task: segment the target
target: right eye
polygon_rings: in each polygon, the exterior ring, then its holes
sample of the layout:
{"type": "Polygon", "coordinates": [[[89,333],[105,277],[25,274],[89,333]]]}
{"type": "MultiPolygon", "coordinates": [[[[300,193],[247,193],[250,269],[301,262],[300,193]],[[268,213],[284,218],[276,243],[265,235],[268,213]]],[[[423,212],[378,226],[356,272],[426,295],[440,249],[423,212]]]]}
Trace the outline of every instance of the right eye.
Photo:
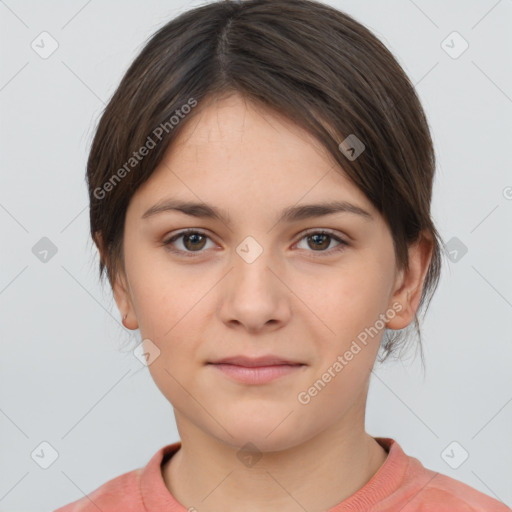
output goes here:
{"type": "Polygon", "coordinates": [[[194,257],[196,253],[201,253],[205,245],[205,240],[210,238],[204,233],[194,229],[187,229],[176,234],[162,243],[171,252],[189,257],[194,257]],[[174,242],[179,239],[183,239],[182,244],[183,249],[178,249],[173,246],[174,242]]]}

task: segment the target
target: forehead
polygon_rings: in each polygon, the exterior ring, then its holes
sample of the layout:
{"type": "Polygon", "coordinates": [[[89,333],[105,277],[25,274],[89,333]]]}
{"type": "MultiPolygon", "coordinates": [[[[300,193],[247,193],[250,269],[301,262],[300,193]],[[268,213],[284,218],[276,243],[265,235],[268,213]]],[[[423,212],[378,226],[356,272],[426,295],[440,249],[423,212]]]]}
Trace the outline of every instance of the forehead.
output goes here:
{"type": "Polygon", "coordinates": [[[152,206],[148,203],[173,195],[182,199],[191,199],[220,204],[259,204],[262,208],[282,207],[301,202],[307,203],[330,200],[347,200],[356,201],[370,211],[372,206],[364,195],[348,178],[334,159],[315,137],[285,117],[268,108],[235,95],[223,99],[210,101],[207,105],[198,106],[199,111],[188,121],[178,136],[167,149],[162,160],[149,179],[136,194],[142,208],[152,206]]]}
{"type": "Polygon", "coordinates": [[[179,149],[180,156],[190,156],[195,152],[208,153],[208,149],[217,157],[231,157],[246,154],[261,161],[272,159],[298,161],[305,158],[309,161],[330,161],[331,165],[335,163],[329,153],[314,136],[281,114],[267,106],[252,101],[237,94],[223,98],[214,98],[199,105],[193,113],[193,117],[185,125],[168,151],[168,160],[174,157],[179,149]],[[217,152],[220,147],[222,152],[217,152]]]}

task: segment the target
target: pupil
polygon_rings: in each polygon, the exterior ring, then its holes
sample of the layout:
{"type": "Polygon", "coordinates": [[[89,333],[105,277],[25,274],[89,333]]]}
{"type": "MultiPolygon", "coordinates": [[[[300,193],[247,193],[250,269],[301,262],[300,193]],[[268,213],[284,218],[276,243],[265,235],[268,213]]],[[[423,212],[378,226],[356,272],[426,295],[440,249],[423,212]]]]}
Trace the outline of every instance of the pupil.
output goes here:
{"type": "MultiPolygon", "coordinates": [[[[330,235],[322,234],[317,234],[312,236],[313,239],[315,244],[318,244],[318,238],[320,237],[324,239],[324,243],[325,242],[325,239],[330,235]]],[[[322,244],[324,245],[326,244],[322,244]]],[[[321,245],[321,242],[320,243],[321,245]]],[[[318,248],[318,245],[317,246],[318,248]]]]}
{"type": "Polygon", "coordinates": [[[186,235],[186,240],[190,242],[191,238],[192,240],[192,248],[195,247],[197,248],[196,242],[198,242],[202,235],[198,234],[189,234],[191,235],[186,235]]]}

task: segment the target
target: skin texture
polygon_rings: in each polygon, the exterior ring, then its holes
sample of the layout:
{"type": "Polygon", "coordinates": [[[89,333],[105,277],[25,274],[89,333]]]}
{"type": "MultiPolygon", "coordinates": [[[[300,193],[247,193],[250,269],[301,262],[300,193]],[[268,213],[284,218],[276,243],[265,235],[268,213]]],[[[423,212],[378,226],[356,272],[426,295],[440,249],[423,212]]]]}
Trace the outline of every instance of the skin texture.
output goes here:
{"type": "Polygon", "coordinates": [[[124,234],[125,274],[119,276],[113,287],[116,303],[128,329],[140,329],[141,339],[149,339],[161,352],[148,368],[157,386],[173,406],[182,447],[162,470],[167,487],[180,503],[201,511],[298,511],[304,508],[311,512],[327,510],[360,489],[381,468],[387,454],[365,430],[365,408],[370,376],[384,329],[380,330],[308,404],[299,403],[298,394],[309,389],[365,329],[374,326],[380,315],[392,310],[396,313],[384,324],[391,329],[405,328],[414,318],[431,255],[431,243],[425,238],[410,248],[410,268],[407,273],[396,271],[391,233],[386,223],[362,192],[343,175],[325,150],[312,136],[282,117],[235,95],[211,103],[189,122],[150,179],[139,188],[128,206],[124,234]],[[240,354],[251,356],[273,354],[305,364],[293,373],[263,385],[235,383],[206,361],[240,354]],[[276,219],[285,207],[343,199],[370,211],[372,220],[348,212],[290,222],[276,223],[276,219]],[[141,220],[145,211],[161,200],[170,197],[216,205],[229,215],[232,223],[194,217],[178,212],[165,212],[141,220]],[[162,243],[185,228],[197,228],[208,238],[178,238],[171,246],[194,256],[173,254],[162,243]],[[250,235],[264,251],[250,264],[237,253],[237,247],[250,235]],[[339,243],[333,238],[313,240],[303,231],[327,229],[349,244],[336,252],[339,243]],[[258,461],[251,465],[240,461],[239,449],[250,442],[257,448],[258,461]]]}

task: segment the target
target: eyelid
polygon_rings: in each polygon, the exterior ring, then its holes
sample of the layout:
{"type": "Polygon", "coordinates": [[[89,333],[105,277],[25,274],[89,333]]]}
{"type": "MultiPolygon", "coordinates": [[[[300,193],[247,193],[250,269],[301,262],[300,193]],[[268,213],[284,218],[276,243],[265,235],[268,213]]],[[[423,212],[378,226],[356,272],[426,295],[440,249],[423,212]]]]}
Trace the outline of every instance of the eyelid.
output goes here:
{"type": "Polygon", "coordinates": [[[311,228],[301,232],[298,236],[298,240],[293,245],[295,246],[310,235],[327,235],[338,244],[334,247],[327,250],[313,251],[315,250],[305,250],[309,258],[326,258],[337,255],[345,250],[350,244],[343,235],[339,234],[337,231],[325,228],[311,228]]]}
{"type": "Polygon", "coordinates": [[[203,236],[208,239],[215,243],[216,243],[213,239],[208,232],[204,231],[199,228],[186,228],[168,237],[165,237],[161,243],[164,247],[166,249],[173,253],[187,256],[191,256],[203,254],[205,252],[204,250],[193,252],[195,251],[184,251],[180,249],[176,249],[171,245],[176,241],[188,234],[197,234],[203,236]]]}
{"type": "Polygon", "coordinates": [[[338,231],[327,228],[308,228],[297,235],[299,241],[306,236],[310,234],[321,234],[319,233],[327,234],[344,242],[348,244],[349,237],[338,232],[338,231]]]}

